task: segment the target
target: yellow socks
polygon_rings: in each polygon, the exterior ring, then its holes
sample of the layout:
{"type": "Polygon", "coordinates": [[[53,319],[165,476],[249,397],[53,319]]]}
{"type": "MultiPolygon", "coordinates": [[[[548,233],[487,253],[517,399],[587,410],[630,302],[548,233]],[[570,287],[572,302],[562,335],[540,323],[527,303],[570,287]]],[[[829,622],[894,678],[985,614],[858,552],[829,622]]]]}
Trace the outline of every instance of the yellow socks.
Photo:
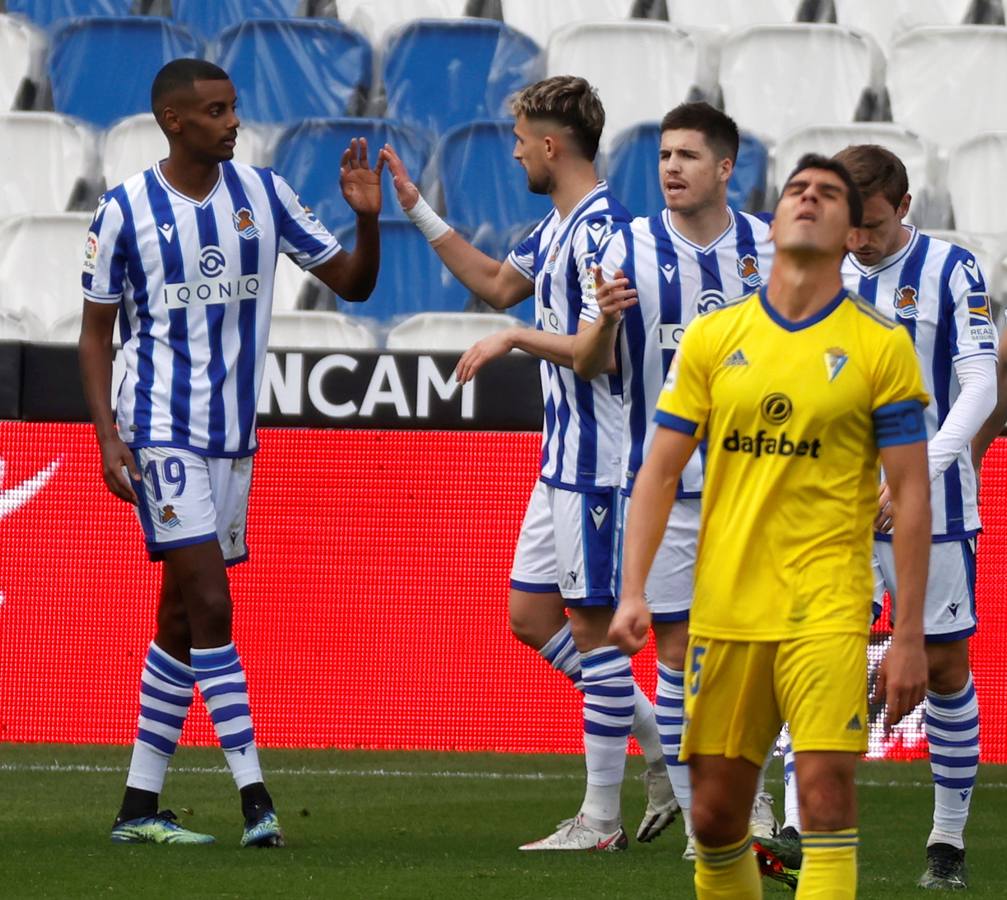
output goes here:
{"type": "Polygon", "coordinates": [[[727,846],[713,848],[704,846],[697,839],[694,883],[698,900],[759,900],[763,897],[761,882],[755,857],[751,849],[751,834],[741,841],[727,846]]]}
{"type": "Polygon", "coordinates": [[[801,832],[803,861],[795,900],[852,900],[856,897],[858,829],[853,828],[832,832],[801,832]]]}

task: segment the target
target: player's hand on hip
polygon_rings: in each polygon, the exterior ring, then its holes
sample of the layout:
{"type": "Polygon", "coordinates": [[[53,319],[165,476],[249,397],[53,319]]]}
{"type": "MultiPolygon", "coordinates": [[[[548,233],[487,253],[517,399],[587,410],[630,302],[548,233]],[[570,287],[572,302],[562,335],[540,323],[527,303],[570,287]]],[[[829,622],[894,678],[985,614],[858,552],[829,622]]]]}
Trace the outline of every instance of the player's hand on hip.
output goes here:
{"type": "Polygon", "coordinates": [[[879,488],[878,497],[878,513],[874,522],[874,530],[886,534],[891,532],[894,524],[894,509],[891,503],[891,493],[887,482],[882,482],[879,488]]]}
{"type": "Polygon", "coordinates": [[[608,640],[630,657],[643,649],[647,643],[651,621],[651,613],[643,597],[633,598],[625,597],[620,598],[619,604],[609,627],[608,640]]]}
{"type": "Polygon", "coordinates": [[[112,494],[121,499],[136,505],[138,501],[132,482],[141,482],[141,476],[132,453],[121,439],[114,437],[101,443],[101,450],[104,482],[112,494]]]}
{"type": "Polygon", "coordinates": [[[377,164],[373,170],[369,168],[366,139],[362,137],[352,139],[348,148],[344,151],[340,163],[340,184],[343,195],[351,209],[358,215],[376,216],[380,213],[381,201],[380,175],[385,163],[384,159],[380,154],[377,164]]]}
{"type": "Polygon", "coordinates": [[[511,336],[511,329],[505,329],[480,340],[462,355],[456,367],[455,376],[459,384],[464,384],[473,379],[477,373],[486,363],[506,355],[514,346],[513,340],[511,336]]]}
{"type": "Polygon", "coordinates": [[[624,310],[634,305],[638,302],[636,289],[631,287],[629,281],[621,269],[615,269],[612,282],[606,282],[600,266],[594,266],[594,273],[596,298],[602,317],[614,323],[620,321],[624,310]]]}
{"type": "Polygon", "coordinates": [[[928,674],[927,658],[922,638],[911,640],[894,636],[888,651],[879,668],[872,700],[876,702],[884,699],[886,703],[884,726],[886,735],[891,728],[912,711],[925,697],[928,674]]]}
{"type": "Polygon", "coordinates": [[[402,160],[389,144],[385,144],[379,154],[380,161],[387,163],[391,175],[397,198],[403,210],[408,211],[420,200],[420,194],[418,189],[411,179],[402,160]]]}

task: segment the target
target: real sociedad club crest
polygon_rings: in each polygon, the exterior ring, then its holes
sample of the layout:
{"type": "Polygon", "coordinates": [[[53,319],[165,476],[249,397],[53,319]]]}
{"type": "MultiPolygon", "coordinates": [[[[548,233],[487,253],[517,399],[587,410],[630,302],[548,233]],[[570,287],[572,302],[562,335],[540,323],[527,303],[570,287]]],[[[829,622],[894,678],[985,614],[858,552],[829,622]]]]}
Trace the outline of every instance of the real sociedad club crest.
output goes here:
{"type": "Polygon", "coordinates": [[[757,258],[750,253],[737,259],[737,269],[739,276],[744,284],[750,288],[758,288],[761,284],[761,276],[759,271],[757,258]]]}
{"type": "Polygon", "coordinates": [[[903,286],[895,289],[894,305],[896,316],[903,318],[917,318],[919,313],[917,301],[917,292],[915,288],[911,286],[903,286]]]}
{"type": "Polygon", "coordinates": [[[241,238],[249,240],[259,237],[261,233],[254,221],[251,210],[246,207],[244,207],[232,213],[232,218],[235,229],[241,238]]]}

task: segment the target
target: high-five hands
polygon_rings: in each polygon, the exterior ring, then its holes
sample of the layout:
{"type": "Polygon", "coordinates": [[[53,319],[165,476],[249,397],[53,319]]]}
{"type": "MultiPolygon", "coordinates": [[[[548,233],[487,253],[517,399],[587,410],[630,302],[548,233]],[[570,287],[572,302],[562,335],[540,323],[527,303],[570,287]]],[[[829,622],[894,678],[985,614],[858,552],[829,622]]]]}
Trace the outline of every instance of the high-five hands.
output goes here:
{"type": "Polygon", "coordinates": [[[351,209],[358,215],[379,215],[381,207],[380,175],[385,162],[380,153],[377,164],[373,170],[369,168],[366,138],[353,138],[343,154],[340,163],[340,184],[343,195],[351,209]]]}

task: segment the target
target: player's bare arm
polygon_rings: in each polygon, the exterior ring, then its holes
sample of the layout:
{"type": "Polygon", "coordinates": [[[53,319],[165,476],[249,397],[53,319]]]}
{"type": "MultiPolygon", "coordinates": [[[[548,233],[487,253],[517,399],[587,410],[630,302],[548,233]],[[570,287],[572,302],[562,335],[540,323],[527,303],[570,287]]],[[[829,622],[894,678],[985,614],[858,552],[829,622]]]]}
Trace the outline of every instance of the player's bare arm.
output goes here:
{"type": "Polygon", "coordinates": [[[312,274],[345,300],[356,301],[366,300],[373,290],[377,280],[380,258],[380,245],[378,219],[381,206],[380,176],[385,162],[380,156],[374,169],[369,168],[366,138],[354,138],[344,152],[340,164],[340,183],[344,198],[357,217],[355,248],[352,252],[341,251],[327,261],[311,270],[312,274]]]}
{"type": "Polygon", "coordinates": [[[85,397],[100,447],[103,479],[111,494],[136,505],[137,497],[130,479],[138,483],[141,479],[132,453],[119,436],[114,420],[109,400],[111,392],[114,328],[119,309],[118,304],[103,304],[85,300],[78,349],[85,397]],[[130,478],[125,478],[123,467],[128,471],[130,478]]]}
{"type": "Polygon", "coordinates": [[[581,323],[574,344],[573,369],[579,377],[589,380],[604,372],[615,371],[615,345],[623,311],[638,302],[636,289],[631,286],[621,269],[614,270],[612,282],[606,282],[601,267],[596,265],[593,269],[597,301],[601,315],[592,323],[581,323]]]}
{"type": "Polygon", "coordinates": [[[1002,430],[1007,420],[1007,330],[1000,337],[997,356],[996,395],[996,403],[993,410],[979,430],[972,442],[972,458],[977,477],[980,472],[982,459],[989,447],[1002,430]]]}
{"type": "Polygon", "coordinates": [[[504,355],[515,349],[522,350],[538,358],[569,368],[573,367],[574,336],[555,334],[528,327],[513,327],[489,336],[479,341],[463,354],[456,368],[456,379],[462,384],[470,381],[485,364],[504,355]]]}
{"type": "Polygon", "coordinates": [[[927,659],[924,647],[923,614],[931,538],[930,484],[925,440],[881,448],[880,457],[886,473],[893,513],[899,524],[893,533],[893,549],[897,574],[899,610],[884,668],[879,676],[876,696],[887,701],[885,728],[889,729],[915,708],[925,695],[928,671],[927,659]]]}
{"type": "Polygon", "coordinates": [[[673,506],[680,476],[698,443],[695,437],[661,426],[656,432],[651,448],[635,480],[632,503],[628,516],[624,546],[622,587],[618,606],[609,629],[609,640],[630,656],[646,646],[651,617],[644,593],[647,577],[660,544],[673,506]]]}
{"type": "Polygon", "coordinates": [[[497,309],[507,309],[534,293],[534,284],[510,264],[496,260],[478,250],[447,225],[426,204],[401,160],[390,145],[385,144],[380,153],[380,158],[387,163],[399,203],[404,211],[422,231],[442,260],[455,277],[478,296],[497,309]]]}

